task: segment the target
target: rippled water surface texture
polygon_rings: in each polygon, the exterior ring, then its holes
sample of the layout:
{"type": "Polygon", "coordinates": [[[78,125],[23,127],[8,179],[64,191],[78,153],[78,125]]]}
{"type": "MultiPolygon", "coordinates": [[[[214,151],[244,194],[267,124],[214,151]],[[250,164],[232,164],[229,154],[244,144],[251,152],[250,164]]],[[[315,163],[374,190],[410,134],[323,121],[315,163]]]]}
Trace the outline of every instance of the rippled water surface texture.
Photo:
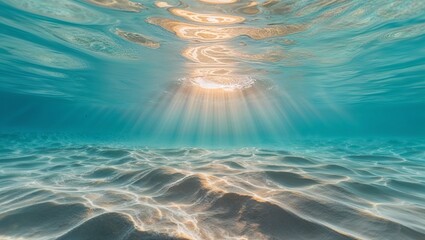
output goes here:
{"type": "Polygon", "coordinates": [[[142,239],[236,239],[240,240],[281,239],[285,240],[312,239],[425,239],[425,0],[55,0],[0,0],[0,240],[55,239],[89,240],[142,239]]]}
{"type": "Polygon", "coordinates": [[[118,137],[148,145],[205,146],[240,146],[277,143],[288,138],[310,136],[355,136],[374,135],[381,136],[404,135],[424,136],[425,106],[425,2],[421,0],[296,0],[221,0],[144,1],[138,0],[0,0],[0,79],[1,107],[0,128],[4,131],[30,131],[78,133],[90,137],[113,138],[118,137]]]}

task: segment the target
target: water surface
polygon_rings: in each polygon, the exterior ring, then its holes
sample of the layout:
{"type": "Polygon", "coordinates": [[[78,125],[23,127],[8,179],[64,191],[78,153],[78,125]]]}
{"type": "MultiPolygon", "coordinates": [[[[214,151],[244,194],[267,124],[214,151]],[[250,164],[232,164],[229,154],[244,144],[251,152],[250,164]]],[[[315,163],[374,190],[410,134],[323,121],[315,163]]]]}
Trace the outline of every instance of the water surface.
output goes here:
{"type": "Polygon", "coordinates": [[[311,136],[424,136],[425,55],[424,40],[425,3],[421,0],[335,1],[331,0],[215,1],[186,0],[182,1],[133,1],[65,0],[60,2],[49,0],[1,0],[0,5],[1,69],[0,80],[1,103],[0,128],[4,131],[76,132],[94,137],[121,137],[148,145],[205,146],[240,146],[277,143],[288,138],[311,136]]]}

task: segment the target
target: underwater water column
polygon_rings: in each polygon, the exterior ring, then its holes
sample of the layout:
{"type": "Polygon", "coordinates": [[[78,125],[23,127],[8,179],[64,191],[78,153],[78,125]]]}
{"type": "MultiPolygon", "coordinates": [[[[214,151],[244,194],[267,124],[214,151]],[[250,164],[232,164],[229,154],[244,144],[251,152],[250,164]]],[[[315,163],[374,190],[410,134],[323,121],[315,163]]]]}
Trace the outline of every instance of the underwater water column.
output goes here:
{"type": "Polygon", "coordinates": [[[420,240],[425,238],[425,0],[162,0],[0,0],[0,240],[21,240],[68,239],[73,240],[162,239],[289,239],[369,239],[420,240]]]}

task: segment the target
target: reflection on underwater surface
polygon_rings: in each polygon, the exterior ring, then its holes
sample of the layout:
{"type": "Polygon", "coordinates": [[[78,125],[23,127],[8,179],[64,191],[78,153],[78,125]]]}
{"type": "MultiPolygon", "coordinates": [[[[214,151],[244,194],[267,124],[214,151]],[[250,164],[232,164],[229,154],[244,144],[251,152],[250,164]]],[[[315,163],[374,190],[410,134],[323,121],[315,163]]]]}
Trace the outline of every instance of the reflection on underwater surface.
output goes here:
{"type": "Polygon", "coordinates": [[[164,132],[182,138],[182,144],[197,145],[195,139],[205,139],[205,145],[220,142],[218,138],[235,139],[222,145],[241,142],[248,137],[254,145],[258,142],[271,144],[295,136],[318,135],[408,135],[423,136],[425,82],[424,33],[425,2],[420,0],[399,1],[305,0],[301,1],[285,0],[259,1],[237,0],[225,1],[172,0],[164,1],[119,0],[38,1],[32,0],[0,0],[0,7],[0,95],[0,113],[0,128],[2,132],[26,131],[77,132],[97,135],[128,135],[154,144],[171,138],[167,136],[153,138],[164,132]],[[218,125],[225,123],[225,134],[215,137],[199,126],[218,125]],[[218,110],[211,101],[226,103],[218,110]],[[227,112],[242,108],[241,115],[227,112]],[[182,133],[185,124],[190,130],[182,133]]]}
{"type": "Polygon", "coordinates": [[[423,239],[425,235],[425,172],[424,161],[425,146],[422,140],[413,139],[400,141],[376,140],[313,140],[287,144],[279,149],[268,149],[250,148],[227,150],[213,150],[190,148],[169,149],[127,148],[112,145],[75,143],[54,136],[20,135],[2,135],[0,154],[0,200],[0,238],[7,239],[252,239],[423,239]]]}

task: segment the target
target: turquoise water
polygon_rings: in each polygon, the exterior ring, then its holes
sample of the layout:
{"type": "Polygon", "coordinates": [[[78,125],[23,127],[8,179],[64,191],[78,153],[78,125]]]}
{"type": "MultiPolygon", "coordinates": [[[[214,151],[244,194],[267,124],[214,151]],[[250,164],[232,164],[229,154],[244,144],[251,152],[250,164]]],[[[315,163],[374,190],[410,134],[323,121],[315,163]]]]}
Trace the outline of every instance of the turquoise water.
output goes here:
{"type": "MultiPolygon", "coordinates": [[[[265,1],[259,1],[256,6],[247,9],[248,1],[231,4],[207,4],[197,1],[167,2],[178,9],[199,13],[244,17],[244,22],[227,25],[195,22],[176,15],[170,9],[156,7],[155,2],[141,1],[145,8],[136,10],[128,6],[121,10],[107,8],[84,1],[26,1],[2,0],[1,5],[1,62],[0,89],[2,98],[0,128],[6,131],[30,131],[75,133],[95,138],[122,138],[148,145],[211,146],[274,144],[289,138],[312,136],[424,136],[424,83],[425,75],[424,34],[425,4],[421,1],[281,1],[263,6],[265,1]],[[214,34],[222,34],[224,28],[242,29],[231,39],[212,40],[202,36],[197,38],[181,37],[151,21],[159,18],[177,21],[181,25],[190,24],[202,27],[216,27],[214,34]],[[248,86],[245,90],[204,92],[193,80],[197,77],[208,81],[217,76],[211,68],[228,72],[221,74],[242,82],[238,87],[248,86]],[[243,28],[260,29],[274,27],[284,27],[280,35],[254,39],[246,35],[243,28]],[[216,52],[203,52],[209,59],[184,56],[185,50],[201,49],[216,46],[224,46],[225,50],[216,52]],[[122,38],[119,31],[129,32],[137,36],[122,38]]],[[[222,83],[229,87],[233,83],[222,83]]]]}
{"type": "Polygon", "coordinates": [[[165,239],[169,238],[214,239],[425,239],[424,174],[425,96],[425,1],[419,0],[167,0],[161,1],[125,0],[0,0],[0,239],[165,239]]]}

